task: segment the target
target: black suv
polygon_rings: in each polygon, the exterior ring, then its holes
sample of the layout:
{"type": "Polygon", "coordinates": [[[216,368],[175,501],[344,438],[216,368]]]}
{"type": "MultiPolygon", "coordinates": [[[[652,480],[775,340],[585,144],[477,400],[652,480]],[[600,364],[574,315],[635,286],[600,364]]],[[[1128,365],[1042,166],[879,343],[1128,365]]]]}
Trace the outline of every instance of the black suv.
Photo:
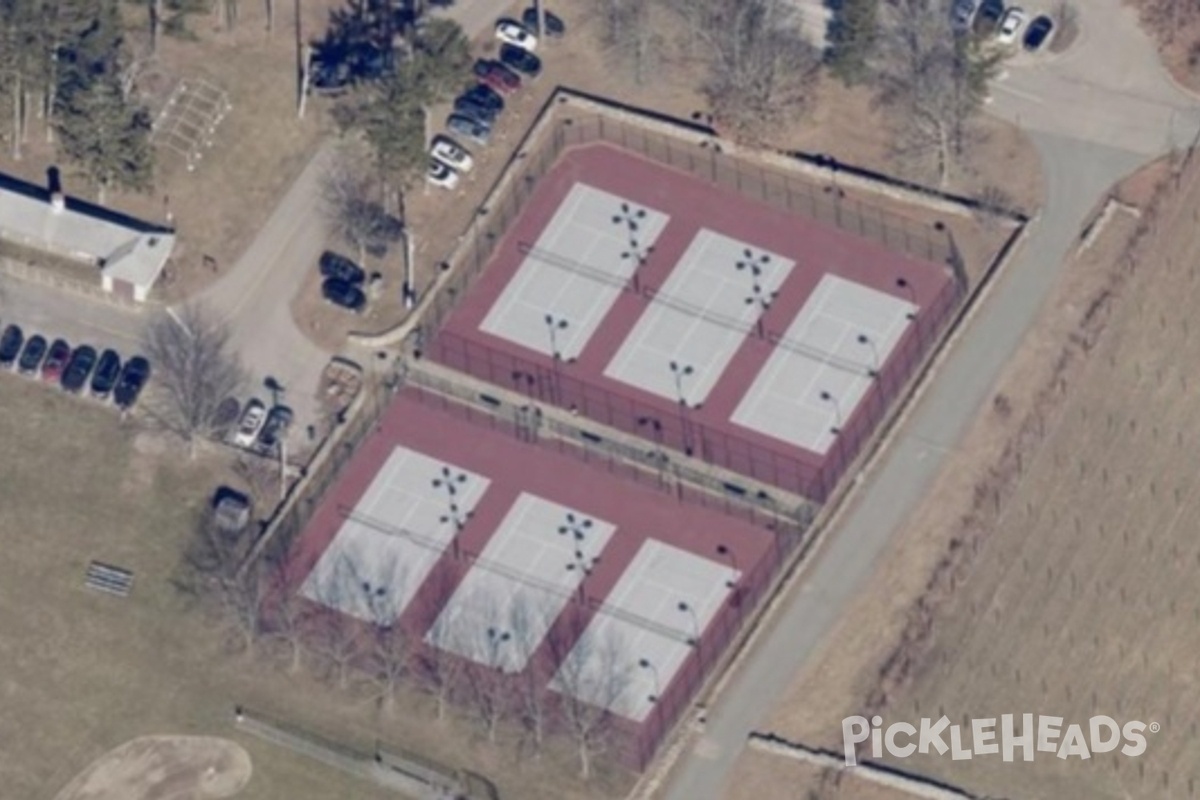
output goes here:
{"type": "Polygon", "coordinates": [[[73,352],[62,374],[61,385],[64,390],[73,393],[79,393],[85,386],[97,360],[97,351],[89,345],[82,345],[73,352]]]}
{"type": "Polygon", "coordinates": [[[454,111],[472,118],[486,125],[492,126],[500,112],[495,108],[475,101],[475,99],[467,95],[462,95],[454,101],[454,111]]]}
{"type": "Polygon", "coordinates": [[[330,251],[326,251],[320,256],[319,265],[320,273],[323,277],[342,281],[352,284],[361,284],[365,279],[365,273],[363,269],[350,259],[330,251]]]}
{"type": "Polygon", "coordinates": [[[537,56],[522,48],[511,44],[506,43],[501,46],[499,53],[499,61],[506,66],[531,78],[538,76],[542,68],[541,60],[537,56]]]}
{"type": "Polygon", "coordinates": [[[503,111],[505,107],[504,99],[496,90],[482,83],[478,83],[464,93],[461,97],[468,99],[474,103],[494,110],[498,113],[503,111]]]}
{"type": "Polygon", "coordinates": [[[93,396],[104,398],[110,395],[121,373],[121,363],[119,355],[111,349],[105,349],[100,356],[91,382],[90,389],[93,396]]]}
{"type": "Polygon", "coordinates": [[[16,325],[9,325],[0,336],[0,366],[11,368],[17,359],[24,343],[24,336],[21,328],[16,325]]]}
{"type": "Polygon", "coordinates": [[[272,449],[286,433],[294,418],[293,412],[287,406],[276,406],[272,408],[258,436],[258,442],[261,447],[268,450],[272,449]]]}
{"type": "Polygon", "coordinates": [[[150,364],[144,357],[134,356],[127,361],[121,372],[113,391],[113,398],[116,405],[122,408],[130,408],[135,404],[143,388],[149,379],[151,371],[150,364]]]}
{"type": "Polygon", "coordinates": [[[349,282],[336,278],[327,278],[322,285],[322,295],[326,301],[356,313],[361,313],[366,305],[366,296],[357,286],[349,282]]]}

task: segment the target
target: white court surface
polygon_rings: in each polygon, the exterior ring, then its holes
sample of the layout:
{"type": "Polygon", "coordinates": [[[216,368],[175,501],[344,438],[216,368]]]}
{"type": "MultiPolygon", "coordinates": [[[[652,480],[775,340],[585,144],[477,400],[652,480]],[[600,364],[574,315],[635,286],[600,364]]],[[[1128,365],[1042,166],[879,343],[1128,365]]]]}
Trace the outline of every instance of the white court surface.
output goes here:
{"type": "Polygon", "coordinates": [[[703,402],[748,334],[752,332],[765,308],[795,265],[792,260],[705,229],[699,231],[607,367],[604,375],[670,400],[696,406],[703,402]]]}
{"type": "Polygon", "coordinates": [[[869,374],[882,368],[918,309],[905,300],[828,273],[820,281],[735,410],[731,418],[734,423],[823,455],[837,438],[834,430],[845,424],[875,380],[869,374]]]}
{"type": "Polygon", "coordinates": [[[692,652],[698,641],[742,574],[730,566],[650,538],[641,548],[561,665],[551,687],[638,722],[644,720],[692,652]]]}
{"type": "Polygon", "coordinates": [[[425,639],[429,644],[509,673],[520,672],[557,617],[597,560],[616,527],[612,524],[528,493],[521,493],[441,613],[425,639]]]}
{"type": "Polygon", "coordinates": [[[519,243],[526,256],[479,326],[485,332],[549,356],[570,360],[578,357],[640,263],[649,254],[670,216],[579,182],[573,186],[535,243],[519,243]]]}
{"type": "Polygon", "coordinates": [[[386,460],[355,508],[351,511],[301,587],[301,594],[314,601],[375,624],[389,624],[407,607],[420,586],[487,489],[489,479],[398,445],[386,460]]]}

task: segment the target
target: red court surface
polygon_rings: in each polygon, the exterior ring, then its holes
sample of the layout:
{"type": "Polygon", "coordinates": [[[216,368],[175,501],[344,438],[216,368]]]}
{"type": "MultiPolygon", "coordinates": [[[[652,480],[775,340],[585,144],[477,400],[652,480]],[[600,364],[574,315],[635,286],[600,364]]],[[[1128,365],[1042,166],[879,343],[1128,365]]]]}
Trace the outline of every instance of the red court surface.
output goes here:
{"type": "Polygon", "coordinates": [[[440,363],[529,395],[533,400],[575,409],[587,417],[660,442],[713,463],[819,501],[825,499],[941,331],[959,297],[958,286],[947,266],[898,254],[870,240],[748,198],[606,144],[590,144],[568,151],[540,182],[521,215],[503,236],[490,263],[432,339],[428,354],[440,363]],[[577,359],[567,363],[481,331],[480,324],[526,257],[520,248],[535,242],[575,183],[583,183],[662,212],[670,217],[646,262],[619,297],[577,359]],[[605,376],[603,372],[699,230],[708,229],[796,261],[756,331],[747,335],[701,408],[685,410],[670,400],[605,376]],[[823,455],[730,421],[735,409],[822,277],[831,273],[913,304],[920,310],[878,370],[874,385],[854,408],[841,412],[840,435],[823,455]]]}
{"type": "Polygon", "coordinates": [[[654,483],[636,483],[550,445],[530,443],[486,417],[468,417],[466,410],[447,410],[443,402],[410,388],[397,397],[383,415],[380,426],[364,441],[318,507],[293,549],[289,573],[293,587],[303,581],[335,537],[394,448],[401,446],[490,479],[490,483],[475,509],[397,622],[418,643],[468,571],[519,494],[526,491],[617,526],[601,553],[601,558],[563,610],[530,663],[538,664],[547,677],[554,671],[547,660],[561,659],[562,643],[577,635],[595,614],[641,546],[650,537],[735,569],[742,576],[699,637],[699,644],[663,690],[661,706],[640,725],[631,725],[633,757],[640,762],[651,754],[663,730],[684,709],[703,678],[766,587],[786,547],[774,532],[712,509],[681,501],[667,488],[654,483]]]}

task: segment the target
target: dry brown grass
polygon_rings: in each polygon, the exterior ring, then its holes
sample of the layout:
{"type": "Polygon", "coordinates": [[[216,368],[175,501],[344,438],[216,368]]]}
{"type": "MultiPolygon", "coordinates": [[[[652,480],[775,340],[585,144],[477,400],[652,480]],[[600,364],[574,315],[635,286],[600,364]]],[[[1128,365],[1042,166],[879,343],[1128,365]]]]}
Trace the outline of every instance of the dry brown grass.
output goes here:
{"type": "Polygon", "coordinates": [[[1153,40],[1158,43],[1160,57],[1171,76],[1185,88],[1193,92],[1200,91],[1200,11],[1195,4],[1181,0],[1125,0],[1128,4],[1137,10],[1143,27],[1153,40]]]}
{"type": "MultiPolygon", "coordinates": [[[[1043,757],[1031,765],[1003,763],[997,759],[910,758],[902,765],[979,792],[1028,797],[1194,797],[1197,790],[1195,712],[1200,697],[1188,667],[1199,645],[1192,576],[1200,555],[1187,520],[1193,516],[1196,412],[1188,365],[1200,352],[1191,312],[1200,291],[1194,209],[1200,197],[1200,170],[1193,166],[1178,195],[1164,194],[1162,212],[1148,225],[1117,215],[1094,246],[1069,267],[1066,279],[997,386],[1005,401],[983,415],[949,461],[927,499],[907,523],[867,592],[846,616],[811,667],[795,682],[783,708],[767,726],[783,736],[829,747],[840,743],[840,718],[867,708],[896,720],[948,714],[954,721],[1010,713],[1045,713],[1085,722],[1093,713],[1162,724],[1141,758],[1106,755],[1084,763],[1043,757]],[[1141,240],[1129,255],[1130,236],[1141,240]]],[[[1125,198],[1146,200],[1148,186],[1166,174],[1161,164],[1121,189],[1125,198]]]]}
{"type": "Polygon", "coordinates": [[[822,769],[812,764],[748,746],[739,758],[732,773],[725,800],[917,800],[908,793],[863,779],[853,772],[835,772],[822,769]]]}
{"type": "Polygon", "coordinates": [[[563,800],[620,796],[630,783],[628,774],[606,768],[591,786],[578,783],[569,746],[555,743],[540,760],[521,753],[516,730],[505,726],[496,745],[489,744],[466,709],[435,725],[432,699],[412,690],[402,696],[395,716],[381,715],[371,686],[357,679],[348,691],[337,691],[324,681],[321,662],[308,657],[301,672],[290,675],[265,641],[254,658],[238,651],[228,628],[176,587],[182,553],[199,509],[217,483],[233,479],[221,454],[209,453],[192,463],[181,460],[178,448],[122,425],[112,411],[0,372],[0,439],[9,455],[0,466],[0,535],[6,546],[0,566],[0,696],[5,700],[0,722],[0,765],[6,800],[43,800],[56,794],[95,759],[133,738],[166,734],[210,735],[233,739],[250,753],[254,774],[244,794],[257,800],[325,800],[332,797],[391,798],[393,793],[240,733],[233,725],[233,707],[239,704],[369,752],[377,740],[414,750],[452,765],[469,767],[496,780],[505,797],[563,800]],[[123,601],[83,589],[84,569],[93,558],[133,570],[134,592],[123,601]]]}

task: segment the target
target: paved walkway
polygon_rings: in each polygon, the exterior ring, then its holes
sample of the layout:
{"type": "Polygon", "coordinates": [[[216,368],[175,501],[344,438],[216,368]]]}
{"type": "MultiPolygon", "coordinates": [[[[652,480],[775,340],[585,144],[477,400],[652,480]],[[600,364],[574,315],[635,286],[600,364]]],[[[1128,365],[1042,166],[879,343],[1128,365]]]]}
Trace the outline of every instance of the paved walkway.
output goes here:
{"type": "Polygon", "coordinates": [[[1154,50],[1120,0],[1089,0],[1084,34],[1071,52],[1057,58],[1012,63],[1006,80],[996,89],[990,111],[1018,122],[1028,131],[1041,157],[1047,192],[1044,208],[1026,244],[951,355],[909,422],[861,490],[855,506],[772,621],[770,634],[761,638],[710,710],[704,734],[687,744],[663,796],[671,800],[716,800],[724,795],[729,774],[751,731],[761,725],[858,590],[869,579],[891,537],[933,481],[948,450],[954,447],[987,397],[999,373],[1015,351],[1058,277],[1085,218],[1111,184],[1172,144],[1188,144],[1200,128],[1200,113],[1196,101],[1173,85],[1162,70],[1154,50]]]}

